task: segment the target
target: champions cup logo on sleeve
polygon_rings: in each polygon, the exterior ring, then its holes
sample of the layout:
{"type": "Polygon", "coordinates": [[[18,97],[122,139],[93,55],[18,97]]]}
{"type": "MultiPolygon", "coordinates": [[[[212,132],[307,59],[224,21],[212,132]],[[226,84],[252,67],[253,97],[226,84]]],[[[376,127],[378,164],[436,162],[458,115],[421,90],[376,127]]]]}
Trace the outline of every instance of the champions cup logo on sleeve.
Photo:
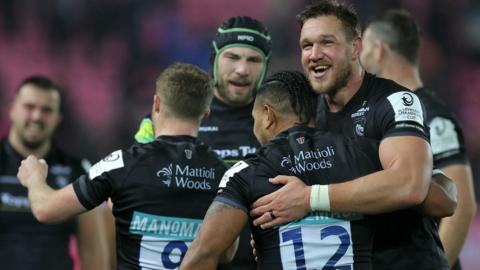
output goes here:
{"type": "Polygon", "coordinates": [[[406,91],[394,93],[387,97],[387,98],[390,103],[395,114],[395,122],[403,122],[408,121],[415,122],[422,126],[423,126],[424,119],[422,107],[421,103],[419,99],[415,94],[406,91]]]}
{"type": "Polygon", "coordinates": [[[91,167],[89,171],[89,177],[91,180],[101,175],[102,173],[114,170],[114,169],[123,168],[124,166],[123,158],[123,154],[122,150],[118,150],[113,152],[109,155],[91,167]]]}

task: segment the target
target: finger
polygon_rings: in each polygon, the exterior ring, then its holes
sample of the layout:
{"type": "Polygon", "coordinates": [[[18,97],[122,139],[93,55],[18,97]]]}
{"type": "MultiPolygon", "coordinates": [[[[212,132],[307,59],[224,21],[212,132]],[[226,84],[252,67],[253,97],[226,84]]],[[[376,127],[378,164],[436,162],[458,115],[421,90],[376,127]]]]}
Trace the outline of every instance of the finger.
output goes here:
{"type": "Polygon", "coordinates": [[[258,199],[253,203],[251,208],[254,209],[258,207],[266,205],[273,201],[274,195],[275,197],[275,192],[261,197],[258,199]]]}
{"type": "Polygon", "coordinates": [[[261,216],[265,214],[270,214],[268,213],[273,207],[272,208],[271,204],[265,204],[267,205],[260,206],[253,208],[250,212],[251,217],[257,217],[261,216]]]}
{"type": "Polygon", "coordinates": [[[271,221],[272,220],[270,215],[269,212],[268,212],[264,214],[254,220],[253,223],[254,226],[258,226],[271,221]]]}
{"type": "Polygon", "coordinates": [[[40,159],[39,162],[46,165],[47,164],[45,160],[44,159],[40,159]]]}
{"type": "Polygon", "coordinates": [[[282,184],[284,185],[288,183],[290,178],[292,178],[293,177],[289,176],[280,175],[273,178],[269,178],[269,182],[273,184],[279,185],[282,184]]]}
{"type": "Polygon", "coordinates": [[[276,226],[281,224],[281,220],[283,219],[277,218],[275,219],[265,223],[261,224],[260,227],[265,230],[266,229],[268,229],[276,226]]]}

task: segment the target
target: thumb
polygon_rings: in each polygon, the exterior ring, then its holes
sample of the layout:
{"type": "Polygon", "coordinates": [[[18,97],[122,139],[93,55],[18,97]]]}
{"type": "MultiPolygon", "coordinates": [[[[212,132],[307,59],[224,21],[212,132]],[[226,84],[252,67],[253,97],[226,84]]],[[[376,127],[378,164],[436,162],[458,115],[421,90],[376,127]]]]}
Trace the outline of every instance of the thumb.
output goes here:
{"type": "Polygon", "coordinates": [[[291,177],[287,176],[280,175],[273,178],[269,178],[269,182],[276,185],[280,185],[280,184],[284,185],[288,183],[290,178],[291,177]]]}

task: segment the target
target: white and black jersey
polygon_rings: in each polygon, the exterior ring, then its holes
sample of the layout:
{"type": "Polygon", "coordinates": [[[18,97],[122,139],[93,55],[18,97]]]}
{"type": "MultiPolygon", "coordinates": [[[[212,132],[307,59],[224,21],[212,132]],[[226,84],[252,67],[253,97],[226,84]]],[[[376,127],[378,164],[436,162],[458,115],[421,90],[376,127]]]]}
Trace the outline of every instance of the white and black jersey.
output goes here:
{"type": "MultiPolygon", "coordinates": [[[[392,136],[416,136],[428,140],[429,136],[424,107],[416,94],[390,80],[379,78],[369,73],[365,73],[364,79],[359,90],[340,112],[332,113],[328,111],[324,99],[319,99],[317,117],[317,128],[338,132],[351,137],[364,137],[379,140],[392,136]]],[[[373,268],[381,270],[409,269],[428,270],[449,269],[437,231],[437,224],[433,219],[423,216],[412,210],[402,210],[378,216],[375,231],[373,268]]]]}
{"type": "MultiPolygon", "coordinates": [[[[0,269],[34,270],[64,270],[73,268],[73,263],[69,253],[70,236],[76,234],[77,221],[73,218],[59,224],[42,224],[36,220],[31,212],[30,203],[28,197],[28,190],[22,186],[16,175],[21,162],[25,158],[15,151],[6,138],[0,142],[0,262],[0,269]]],[[[81,161],[71,157],[53,145],[50,150],[44,158],[49,165],[49,169],[47,177],[47,184],[54,189],[59,189],[74,181],[79,176],[85,173],[81,165],[81,161]]]]}
{"type": "MultiPolygon", "coordinates": [[[[228,170],[221,182],[216,200],[241,209],[248,213],[253,202],[260,197],[278,190],[281,186],[271,184],[267,179],[280,175],[296,175],[309,185],[339,183],[380,170],[381,168],[378,158],[378,142],[363,138],[351,139],[346,136],[321,131],[303,126],[297,126],[280,134],[260,149],[257,153],[238,163],[228,170]]],[[[373,231],[369,218],[356,214],[340,214],[325,212],[312,212],[303,219],[290,223],[265,230],[255,227],[251,227],[259,256],[259,269],[351,269],[360,270],[371,269],[371,250],[373,231]]]]}
{"type": "Polygon", "coordinates": [[[136,144],[126,151],[120,150],[114,152],[93,166],[87,175],[80,177],[73,186],[79,200],[85,208],[91,209],[111,197],[113,204],[113,212],[116,222],[118,269],[176,269],[180,264],[189,246],[199,229],[205,214],[215,195],[215,191],[227,167],[208,146],[189,136],[160,136],[155,141],[145,144],[136,144]]]}

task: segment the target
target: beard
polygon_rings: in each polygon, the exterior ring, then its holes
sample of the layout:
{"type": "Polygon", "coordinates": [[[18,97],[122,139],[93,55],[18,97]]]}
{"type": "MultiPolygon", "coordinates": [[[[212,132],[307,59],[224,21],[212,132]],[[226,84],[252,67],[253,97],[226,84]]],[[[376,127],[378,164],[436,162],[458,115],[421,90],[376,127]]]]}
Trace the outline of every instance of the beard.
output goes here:
{"type": "Polygon", "coordinates": [[[351,76],[352,70],[352,66],[347,62],[345,62],[345,65],[340,68],[338,76],[336,77],[330,86],[325,89],[324,93],[331,97],[335,97],[338,92],[348,84],[349,77],[351,76]]]}
{"type": "Polygon", "coordinates": [[[36,150],[42,146],[44,144],[45,140],[31,141],[28,140],[24,138],[22,138],[22,144],[27,148],[30,150],[36,150]]]}

